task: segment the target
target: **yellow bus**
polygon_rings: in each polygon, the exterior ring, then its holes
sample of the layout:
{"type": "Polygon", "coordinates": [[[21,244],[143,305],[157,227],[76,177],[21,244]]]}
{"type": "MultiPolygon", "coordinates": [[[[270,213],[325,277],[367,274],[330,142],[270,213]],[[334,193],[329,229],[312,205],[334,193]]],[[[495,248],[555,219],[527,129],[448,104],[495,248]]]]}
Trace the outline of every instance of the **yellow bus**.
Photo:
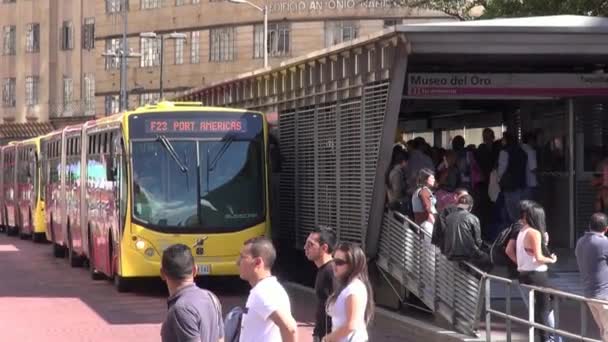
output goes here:
{"type": "Polygon", "coordinates": [[[159,277],[162,250],[173,244],[181,243],[191,247],[200,276],[238,275],[237,258],[244,241],[257,236],[269,236],[270,222],[268,179],[268,126],[262,113],[234,109],[205,107],[198,103],[161,102],[124,113],[88,122],[82,126],[80,149],[64,141],[67,151],[74,147],[81,155],[81,161],[63,169],[73,174],[66,178],[78,180],[82,197],[78,204],[81,208],[80,233],[81,239],[68,245],[82,244],[85,258],[89,260],[91,276],[96,280],[104,275],[112,279],[118,291],[128,291],[130,280],[137,277],[159,277]]]}
{"type": "Polygon", "coordinates": [[[46,241],[45,234],[44,207],[44,200],[41,195],[40,168],[39,158],[40,154],[40,143],[41,137],[37,137],[17,142],[16,145],[16,169],[17,173],[16,178],[16,199],[17,209],[16,218],[19,234],[22,239],[31,237],[36,242],[46,241]]]}

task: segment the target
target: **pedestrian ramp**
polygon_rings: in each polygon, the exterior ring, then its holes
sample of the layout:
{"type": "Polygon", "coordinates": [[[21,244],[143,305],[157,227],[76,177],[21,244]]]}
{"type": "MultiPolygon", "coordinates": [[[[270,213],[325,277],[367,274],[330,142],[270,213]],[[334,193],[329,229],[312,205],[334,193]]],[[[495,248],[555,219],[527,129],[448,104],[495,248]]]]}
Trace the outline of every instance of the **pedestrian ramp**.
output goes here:
{"type": "Polygon", "coordinates": [[[481,277],[470,271],[466,265],[448,260],[431,242],[431,236],[408,218],[399,213],[389,211],[385,213],[383,220],[377,262],[378,267],[383,271],[388,273],[410,292],[416,296],[435,314],[446,320],[456,331],[472,336],[477,335],[478,321],[483,303],[482,282],[481,277]]]}

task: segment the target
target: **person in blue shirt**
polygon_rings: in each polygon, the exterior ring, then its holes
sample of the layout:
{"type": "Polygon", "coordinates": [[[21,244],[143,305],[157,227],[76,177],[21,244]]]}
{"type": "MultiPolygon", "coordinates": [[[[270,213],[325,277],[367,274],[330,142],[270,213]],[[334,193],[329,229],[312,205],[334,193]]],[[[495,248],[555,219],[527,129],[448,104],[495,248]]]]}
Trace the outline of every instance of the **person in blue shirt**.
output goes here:
{"type": "MultiPolygon", "coordinates": [[[[608,301],[608,239],[605,234],[608,229],[608,217],[603,213],[594,213],[591,217],[589,225],[589,230],[578,241],[576,246],[575,253],[584,288],[585,297],[608,301]]],[[[608,306],[601,303],[593,303],[589,302],[588,305],[599,328],[603,341],[608,341],[608,306]]]]}

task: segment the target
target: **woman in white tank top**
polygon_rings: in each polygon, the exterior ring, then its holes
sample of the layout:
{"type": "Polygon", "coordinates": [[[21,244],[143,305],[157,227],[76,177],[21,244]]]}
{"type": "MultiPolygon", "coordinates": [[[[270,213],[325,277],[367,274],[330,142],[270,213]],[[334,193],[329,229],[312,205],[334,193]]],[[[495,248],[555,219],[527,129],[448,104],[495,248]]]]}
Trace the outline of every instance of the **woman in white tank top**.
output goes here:
{"type": "MultiPolygon", "coordinates": [[[[520,283],[542,287],[549,287],[548,277],[547,272],[548,268],[547,264],[553,264],[558,260],[554,253],[549,257],[543,256],[543,246],[546,234],[545,215],[544,209],[539,204],[528,207],[522,219],[524,226],[517,236],[516,245],[516,257],[520,283]]],[[[534,309],[536,322],[543,323],[548,326],[554,327],[554,321],[549,296],[542,293],[535,292],[535,305],[534,309]]],[[[561,341],[561,337],[548,334],[541,330],[537,329],[541,341],[561,341]]]]}

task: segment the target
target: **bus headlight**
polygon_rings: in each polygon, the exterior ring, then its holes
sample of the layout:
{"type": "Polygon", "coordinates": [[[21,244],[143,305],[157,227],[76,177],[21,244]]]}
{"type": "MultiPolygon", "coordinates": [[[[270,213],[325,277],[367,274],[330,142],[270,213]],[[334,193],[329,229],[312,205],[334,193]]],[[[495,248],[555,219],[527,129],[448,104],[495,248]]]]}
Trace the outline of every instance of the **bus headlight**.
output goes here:
{"type": "Polygon", "coordinates": [[[135,244],[136,248],[140,250],[143,250],[145,248],[146,244],[143,240],[137,240],[135,244]]]}
{"type": "Polygon", "coordinates": [[[154,256],[155,252],[153,248],[147,248],[144,253],[145,253],[146,256],[150,257],[154,256]]]}

